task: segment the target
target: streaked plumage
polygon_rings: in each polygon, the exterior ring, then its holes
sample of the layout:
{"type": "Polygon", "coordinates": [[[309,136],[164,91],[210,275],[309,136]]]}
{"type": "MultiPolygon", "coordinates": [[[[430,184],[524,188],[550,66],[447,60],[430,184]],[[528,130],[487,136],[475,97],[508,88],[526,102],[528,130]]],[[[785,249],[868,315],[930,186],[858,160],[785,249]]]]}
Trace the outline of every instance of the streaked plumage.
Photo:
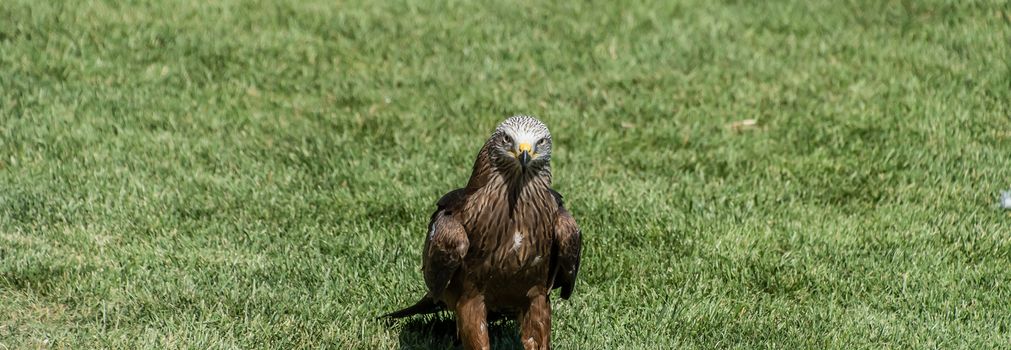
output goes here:
{"type": "Polygon", "coordinates": [[[527,349],[546,349],[549,345],[550,321],[550,290],[561,287],[560,297],[567,299],[572,293],[579,265],[581,245],[580,232],[573,217],[563,206],[561,195],[551,189],[551,136],[544,124],[532,117],[517,116],[508,119],[499,125],[478,154],[471,177],[466,187],[449,192],[439,200],[428,227],[423,258],[424,278],[429,291],[415,306],[386,315],[395,318],[448,309],[456,314],[458,333],[466,349],[488,349],[487,314],[491,312],[515,315],[520,323],[521,341],[527,349]]]}

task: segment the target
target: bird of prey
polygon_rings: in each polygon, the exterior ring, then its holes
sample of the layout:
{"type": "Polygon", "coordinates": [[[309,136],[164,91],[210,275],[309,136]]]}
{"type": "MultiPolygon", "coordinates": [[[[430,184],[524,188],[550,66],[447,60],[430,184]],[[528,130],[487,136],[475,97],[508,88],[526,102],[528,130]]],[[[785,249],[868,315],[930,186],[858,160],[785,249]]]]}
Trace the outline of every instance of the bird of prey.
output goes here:
{"type": "Polygon", "coordinates": [[[458,334],[465,349],[489,349],[487,318],[489,313],[515,316],[520,327],[521,341],[525,349],[548,349],[551,319],[550,292],[559,287],[561,298],[568,299],[572,294],[580,262],[581,233],[572,215],[563,207],[562,196],[551,188],[550,164],[552,141],[548,128],[540,121],[530,116],[514,116],[500,123],[478,154],[466,187],[449,192],[440,199],[429,223],[423,254],[422,269],[428,293],[411,307],[385,315],[388,319],[448,310],[455,314],[458,334]]]}

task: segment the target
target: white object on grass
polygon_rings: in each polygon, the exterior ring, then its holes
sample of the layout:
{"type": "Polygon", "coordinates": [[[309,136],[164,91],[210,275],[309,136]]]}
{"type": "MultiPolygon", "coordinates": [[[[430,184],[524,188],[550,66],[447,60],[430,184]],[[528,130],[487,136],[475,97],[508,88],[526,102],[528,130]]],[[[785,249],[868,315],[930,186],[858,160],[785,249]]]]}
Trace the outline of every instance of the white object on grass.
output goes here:
{"type": "Polygon", "coordinates": [[[1007,209],[1011,209],[1011,191],[1002,191],[1001,193],[1001,197],[1000,204],[1002,208],[1007,209]]]}

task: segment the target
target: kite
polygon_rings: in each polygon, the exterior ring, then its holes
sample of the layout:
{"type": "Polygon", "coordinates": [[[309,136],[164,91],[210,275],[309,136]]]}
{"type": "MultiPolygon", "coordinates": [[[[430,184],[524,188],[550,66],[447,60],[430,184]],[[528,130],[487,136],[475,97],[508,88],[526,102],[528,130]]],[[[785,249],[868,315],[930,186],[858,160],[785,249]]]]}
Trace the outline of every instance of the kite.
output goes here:
{"type": "Polygon", "coordinates": [[[551,317],[550,294],[553,289],[561,289],[560,297],[567,300],[572,294],[580,264],[581,232],[572,215],[563,207],[562,196],[551,188],[550,162],[552,146],[551,136],[545,124],[530,116],[514,116],[501,123],[480,150],[466,187],[449,192],[440,199],[428,225],[422,260],[422,269],[428,293],[413,306],[383,316],[391,319],[448,310],[455,314],[458,335],[465,349],[486,349],[490,347],[487,326],[488,314],[493,313],[515,316],[519,326],[521,342],[526,349],[549,349],[551,317]]]}

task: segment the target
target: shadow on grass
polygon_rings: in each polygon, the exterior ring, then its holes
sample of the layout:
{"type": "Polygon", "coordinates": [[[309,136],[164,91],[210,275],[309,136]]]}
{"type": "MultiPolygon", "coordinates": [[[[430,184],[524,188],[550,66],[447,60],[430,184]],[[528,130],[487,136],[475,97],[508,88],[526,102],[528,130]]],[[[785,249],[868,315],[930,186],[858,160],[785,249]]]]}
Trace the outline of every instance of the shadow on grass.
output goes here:
{"type": "MultiPolygon", "coordinates": [[[[432,316],[415,317],[403,323],[399,337],[400,343],[400,349],[458,349],[462,347],[456,333],[456,326],[455,319],[449,314],[440,314],[432,316]]],[[[489,322],[489,333],[492,349],[505,350],[522,349],[522,345],[519,341],[519,331],[515,321],[501,318],[489,322]]]]}

